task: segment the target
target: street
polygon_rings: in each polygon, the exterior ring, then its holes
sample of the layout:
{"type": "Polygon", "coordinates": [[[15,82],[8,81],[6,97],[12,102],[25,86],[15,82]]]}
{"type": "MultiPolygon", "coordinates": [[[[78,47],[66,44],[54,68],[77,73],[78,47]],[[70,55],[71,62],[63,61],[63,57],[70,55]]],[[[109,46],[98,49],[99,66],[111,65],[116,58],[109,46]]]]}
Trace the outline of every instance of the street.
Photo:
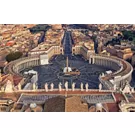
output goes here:
{"type": "Polygon", "coordinates": [[[71,32],[69,31],[65,31],[64,38],[63,37],[63,42],[64,54],[67,55],[71,55],[72,53],[72,48],[73,40],[72,42],[71,32]]]}

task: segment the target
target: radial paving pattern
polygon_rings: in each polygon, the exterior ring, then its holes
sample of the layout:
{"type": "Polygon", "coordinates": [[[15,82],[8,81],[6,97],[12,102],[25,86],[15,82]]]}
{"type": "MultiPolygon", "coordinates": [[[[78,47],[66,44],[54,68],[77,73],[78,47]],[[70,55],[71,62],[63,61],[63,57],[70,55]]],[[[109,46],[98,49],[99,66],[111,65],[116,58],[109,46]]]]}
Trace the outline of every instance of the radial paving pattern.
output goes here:
{"type": "Polygon", "coordinates": [[[81,82],[85,84],[88,82],[89,86],[89,88],[93,88],[94,89],[98,88],[99,83],[99,79],[98,78],[100,73],[110,69],[105,68],[100,66],[95,65],[91,65],[80,56],[70,56],[69,59],[69,66],[73,68],[77,68],[80,72],[80,75],[77,76],[77,79],[74,79],[71,77],[70,76],[68,80],[64,78],[65,79],[59,79],[58,75],[63,72],[63,69],[66,65],[66,56],[60,55],[58,56],[56,56],[51,60],[49,65],[39,66],[33,68],[34,70],[38,72],[38,88],[44,88],[44,84],[47,82],[50,86],[51,83],[54,83],[54,87],[57,88],[60,81],[63,85],[61,86],[64,87],[64,84],[67,80],[70,88],[71,88],[71,83],[74,82],[76,83],[76,88],[80,88],[80,86],[81,82]]]}

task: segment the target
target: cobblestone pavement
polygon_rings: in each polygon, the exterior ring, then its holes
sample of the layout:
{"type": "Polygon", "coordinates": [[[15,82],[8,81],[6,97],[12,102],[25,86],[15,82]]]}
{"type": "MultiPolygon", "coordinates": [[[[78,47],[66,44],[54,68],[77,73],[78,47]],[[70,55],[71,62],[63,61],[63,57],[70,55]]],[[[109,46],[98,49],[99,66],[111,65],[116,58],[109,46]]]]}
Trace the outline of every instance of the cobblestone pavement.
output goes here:
{"type": "Polygon", "coordinates": [[[107,70],[111,70],[100,66],[94,65],[89,64],[87,60],[86,62],[82,57],[78,55],[74,56],[70,56],[69,59],[69,65],[70,67],[78,69],[81,73],[78,77],[77,75],[77,79],[72,79],[72,76],[69,80],[63,79],[62,80],[58,78],[59,73],[63,73],[63,69],[66,65],[66,56],[62,55],[58,55],[60,56],[56,56],[51,60],[49,65],[38,66],[33,68],[34,70],[38,72],[38,88],[44,88],[44,84],[47,82],[49,84],[49,88],[51,83],[54,83],[54,88],[58,88],[58,85],[60,81],[63,85],[62,86],[64,87],[65,80],[69,82],[69,88],[71,88],[71,83],[74,82],[76,83],[76,88],[80,88],[80,86],[81,82],[85,84],[88,82],[89,86],[89,88],[93,88],[94,89],[98,88],[99,83],[100,83],[98,78],[101,73],[106,71],[107,70]]]}

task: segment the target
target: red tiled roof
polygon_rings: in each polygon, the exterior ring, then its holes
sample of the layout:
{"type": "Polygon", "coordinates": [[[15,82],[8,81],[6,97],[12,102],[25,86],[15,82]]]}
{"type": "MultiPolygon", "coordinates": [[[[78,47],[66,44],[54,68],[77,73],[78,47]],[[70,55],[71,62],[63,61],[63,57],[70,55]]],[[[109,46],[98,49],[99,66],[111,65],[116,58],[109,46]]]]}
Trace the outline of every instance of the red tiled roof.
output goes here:
{"type": "Polygon", "coordinates": [[[12,46],[16,43],[14,41],[10,41],[5,44],[8,46],[12,46]]]}
{"type": "Polygon", "coordinates": [[[13,84],[13,78],[11,74],[9,74],[2,77],[2,84],[5,84],[9,79],[13,84]]]}
{"type": "Polygon", "coordinates": [[[23,78],[24,77],[22,77],[15,75],[13,77],[14,84],[15,86],[18,85],[23,78]]]}
{"type": "Polygon", "coordinates": [[[118,93],[114,93],[115,99],[116,97],[116,102],[119,102],[126,99],[124,97],[122,94],[118,93]]]}
{"type": "Polygon", "coordinates": [[[71,96],[67,97],[55,97],[47,100],[45,104],[45,108],[44,106],[45,111],[50,112],[88,112],[88,106],[87,104],[82,102],[81,98],[77,96],[71,96]]]}
{"type": "Polygon", "coordinates": [[[2,84],[5,84],[9,79],[15,86],[18,85],[18,83],[24,78],[16,75],[14,75],[14,76],[10,74],[6,74],[8,75],[3,75],[2,78],[2,84]]]}
{"type": "Polygon", "coordinates": [[[7,63],[6,61],[0,61],[0,67],[4,67],[7,63]]]}
{"type": "Polygon", "coordinates": [[[108,111],[111,112],[119,112],[120,109],[119,108],[117,103],[106,103],[107,107],[108,107],[108,111]]]}

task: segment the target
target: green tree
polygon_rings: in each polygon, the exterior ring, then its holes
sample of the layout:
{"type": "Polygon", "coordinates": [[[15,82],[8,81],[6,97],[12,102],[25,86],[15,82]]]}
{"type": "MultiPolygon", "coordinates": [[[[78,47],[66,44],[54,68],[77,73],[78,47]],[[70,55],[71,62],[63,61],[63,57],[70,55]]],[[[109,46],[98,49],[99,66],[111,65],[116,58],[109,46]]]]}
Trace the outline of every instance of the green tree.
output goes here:
{"type": "Polygon", "coordinates": [[[13,52],[9,53],[6,57],[6,59],[8,62],[13,61],[22,57],[23,53],[18,51],[19,52],[13,52]]]}

